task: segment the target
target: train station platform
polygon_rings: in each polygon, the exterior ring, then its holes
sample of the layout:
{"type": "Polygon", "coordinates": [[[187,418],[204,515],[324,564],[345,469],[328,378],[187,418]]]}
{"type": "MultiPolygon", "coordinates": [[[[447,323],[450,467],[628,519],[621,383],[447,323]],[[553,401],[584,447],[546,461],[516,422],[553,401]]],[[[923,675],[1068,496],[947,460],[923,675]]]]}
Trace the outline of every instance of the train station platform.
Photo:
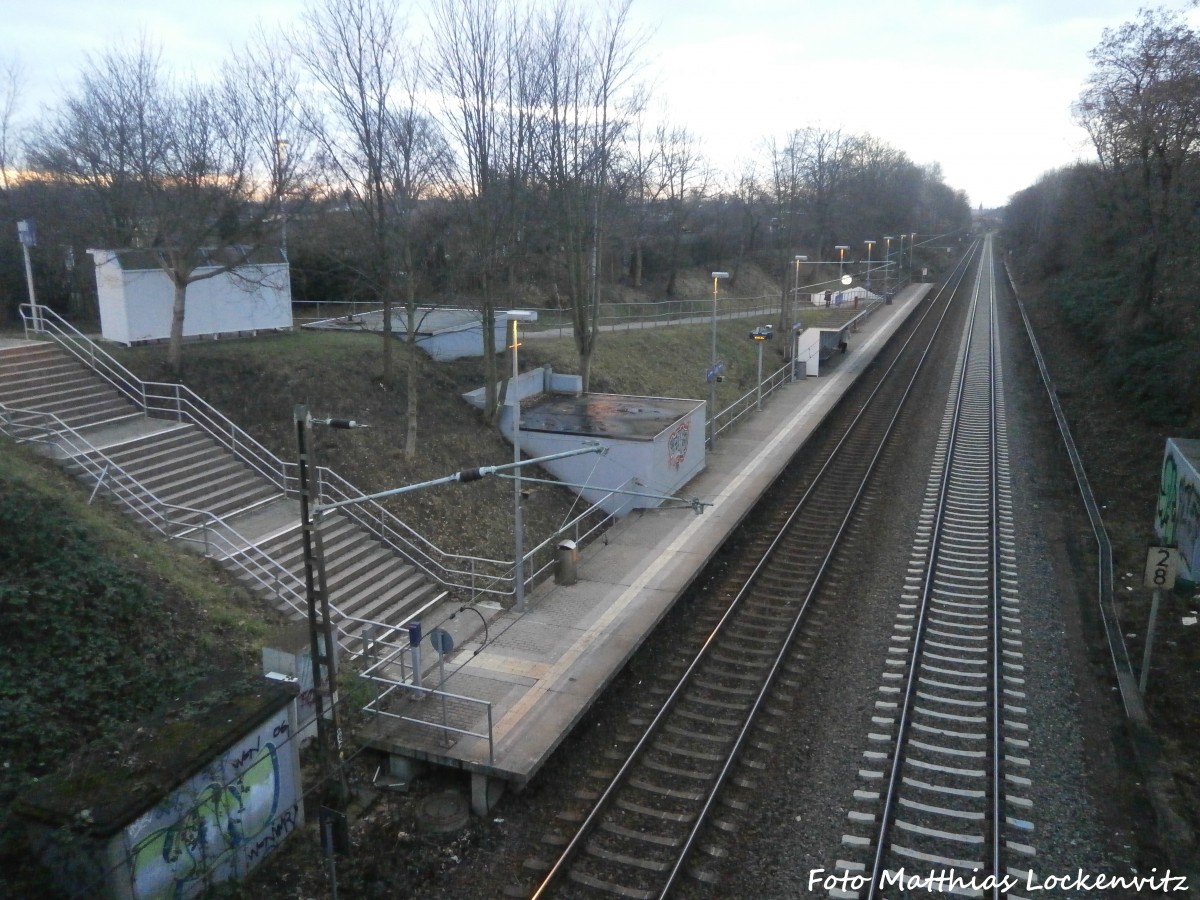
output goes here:
{"type": "Polygon", "coordinates": [[[477,631],[454,641],[456,646],[426,672],[425,687],[439,685],[443,695],[409,696],[401,686],[394,689],[388,714],[371,717],[360,736],[366,744],[389,754],[393,780],[408,781],[425,765],[450,766],[471,773],[473,810],[486,815],[506,785],[518,789],[530,781],[804,444],[815,429],[933,286],[913,283],[861,321],[846,350],[817,377],[802,378],[772,393],[762,410],[721,435],[702,472],[681,490],[711,505],[699,515],[688,508],[654,509],[628,515],[579,554],[576,584],[543,583],[528,595],[525,612],[471,607],[479,616],[455,616],[459,628],[469,618],[480,624],[477,631]],[[438,729],[440,723],[458,731],[438,729]]]}

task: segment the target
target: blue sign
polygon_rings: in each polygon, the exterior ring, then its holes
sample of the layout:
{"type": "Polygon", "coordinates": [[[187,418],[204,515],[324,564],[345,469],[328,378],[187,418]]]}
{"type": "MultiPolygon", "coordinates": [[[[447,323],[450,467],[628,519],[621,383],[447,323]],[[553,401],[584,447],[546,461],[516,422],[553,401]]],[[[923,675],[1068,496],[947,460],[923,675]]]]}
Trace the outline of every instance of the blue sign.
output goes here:
{"type": "Polygon", "coordinates": [[[444,629],[440,628],[434,628],[429,634],[430,641],[434,648],[440,655],[445,655],[453,651],[454,647],[454,641],[452,635],[444,629]]]}

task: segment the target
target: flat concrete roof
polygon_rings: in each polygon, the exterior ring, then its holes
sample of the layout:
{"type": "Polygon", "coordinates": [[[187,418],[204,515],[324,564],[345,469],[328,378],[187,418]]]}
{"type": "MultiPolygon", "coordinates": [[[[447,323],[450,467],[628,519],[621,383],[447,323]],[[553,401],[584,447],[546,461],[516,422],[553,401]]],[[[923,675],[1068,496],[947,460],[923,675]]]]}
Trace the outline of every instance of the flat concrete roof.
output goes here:
{"type": "Polygon", "coordinates": [[[591,394],[582,396],[560,395],[545,395],[522,402],[520,429],[595,437],[606,437],[636,440],[651,440],[695,409],[704,401],[691,399],[655,398],[612,394],[591,394]]]}
{"type": "MultiPolygon", "coordinates": [[[[422,308],[418,318],[417,332],[421,335],[433,335],[479,326],[481,322],[480,311],[461,308],[422,308]]],[[[383,310],[375,309],[365,312],[311,323],[305,327],[354,330],[383,331],[383,310]]],[[[391,322],[391,332],[397,334],[407,334],[407,315],[400,306],[392,309],[391,322]]]]}

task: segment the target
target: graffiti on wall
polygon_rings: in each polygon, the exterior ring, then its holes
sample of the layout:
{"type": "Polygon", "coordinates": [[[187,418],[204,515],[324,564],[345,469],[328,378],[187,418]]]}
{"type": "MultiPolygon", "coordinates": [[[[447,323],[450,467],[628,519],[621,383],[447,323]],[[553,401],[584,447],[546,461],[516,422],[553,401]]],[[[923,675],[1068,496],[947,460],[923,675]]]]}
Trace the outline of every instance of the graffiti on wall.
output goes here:
{"type": "Polygon", "coordinates": [[[195,897],[214,884],[246,873],[275,849],[301,822],[298,774],[293,767],[294,754],[287,742],[291,734],[286,708],[257,729],[127,828],[133,897],[153,900],[195,897]]]}
{"type": "Polygon", "coordinates": [[[1160,484],[1155,516],[1155,533],[1164,546],[1178,547],[1180,564],[1179,578],[1194,583],[1200,580],[1200,476],[1173,441],[1168,441],[1160,477],[1160,484]]]}
{"type": "Polygon", "coordinates": [[[667,439],[668,462],[671,467],[677,469],[681,466],[687,455],[690,435],[690,420],[684,419],[677,423],[667,439]]]}

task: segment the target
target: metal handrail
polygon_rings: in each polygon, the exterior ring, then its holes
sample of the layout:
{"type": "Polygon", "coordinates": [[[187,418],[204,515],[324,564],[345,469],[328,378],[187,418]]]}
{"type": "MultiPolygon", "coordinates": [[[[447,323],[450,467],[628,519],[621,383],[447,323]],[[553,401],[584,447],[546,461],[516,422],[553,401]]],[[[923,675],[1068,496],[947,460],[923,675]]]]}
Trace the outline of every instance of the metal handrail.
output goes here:
{"type": "Polygon", "coordinates": [[[265,588],[269,588],[297,612],[303,615],[307,608],[304,585],[301,580],[242,535],[221,517],[209,511],[170,503],[161,499],[71,426],[52,413],[13,407],[0,403],[0,431],[19,442],[40,443],[57,447],[75,464],[146,524],[165,537],[204,545],[206,555],[227,560],[265,588]]]}
{"type": "MultiPolygon", "coordinates": [[[[26,333],[48,335],[149,415],[194,424],[286,494],[293,497],[298,492],[298,464],[280,459],[185,385],[142,381],[88,337],[47,307],[22,304],[20,308],[26,333]]],[[[384,544],[412,563],[417,569],[440,584],[474,595],[512,596],[514,562],[452,553],[437,546],[376,501],[366,501],[346,512],[384,544]]],[[[322,501],[363,498],[366,494],[328,467],[319,468],[319,478],[322,501]]],[[[582,514],[581,519],[599,510],[596,503],[582,514]]],[[[534,551],[525,555],[530,560],[534,551]]]]}
{"type": "MultiPolygon", "coordinates": [[[[760,388],[756,386],[736,399],[723,409],[718,411],[715,417],[713,432],[717,436],[732,427],[745,415],[757,409],[760,388]]],[[[792,381],[792,372],[797,361],[788,361],[765,378],[762,383],[761,397],[765,399],[775,391],[792,381]]],[[[859,314],[845,323],[845,327],[854,327],[885,303],[882,300],[868,301],[859,314]]]]}
{"type": "MultiPolygon", "coordinates": [[[[610,331],[639,329],[669,323],[685,323],[689,321],[709,321],[713,313],[711,296],[700,299],[679,299],[656,301],[642,301],[603,305],[596,321],[597,327],[610,331]],[[605,308],[614,310],[611,314],[605,313],[605,308]],[[626,311],[617,314],[618,308],[626,311]]],[[[718,298],[718,318],[726,319],[779,314],[781,302],[772,296],[762,295],[742,298],[722,296],[718,298]]],[[[539,321],[526,329],[526,336],[557,332],[560,336],[573,329],[572,311],[565,309],[539,309],[539,321]]],[[[353,311],[347,315],[321,318],[304,323],[303,327],[318,328],[349,319],[361,319],[377,315],[381,312],[381,307],[353,311]]]]}
{"type": "Polygon", "coordinates": [[[621,485],[605,494],[579,514],[566,522],[548,538],[530,550],[526,556],[528,577],[531,582],[536,583],[540,577],[557,563],[557,546],[564,535],[573,534],[572,539],[577,545],[581,545],[608,528],[616,519],[615,513],[606,513],[581,531],[580,526],[602,509],[603,504],[634,484],[636,480],[632,477],[621,485]],[[546,562],[539,565],[534,564],[535,557],[543,552],[549,553],[546,562]]]}
{"type": "Polygon", "coordinates": [[[369,681],[388,685],[386,690],[362,707],[363,711],[375,715],[384,716],[415,725],[426,727],[445,734],[454,734],[486,740],[488,747],[488,765],[494,765],[493,711],[492,702],[394,680],[378,675],[364,676],[369,681]],[[401,690],[407,693],[419,693],[428,697],[436,697],[482,707],[486,714],[487,730],[480,732],[455,727],[448,724],[407,716],[382,709],[380,704],[388,695],[401,690]]]}
{"type": "MultiPolygon", "coordinates": [[[[365,713],[397,719],[404,722],[433,729],[445,735],[454,734],[479,738],[488,742],[488,764],[494,764],[493,703],[489,701],[441,690],[442,681],[437,688],[427,688],[419,684],[420,678],[411,660],[413,649],[411,644],[393,642],[372,637],[367,639],[370,648],[362,653],[369,663],[358,673],[358,677],[376,686],[375,698],[361,708],[365,713]],[[437,722],[403,715],[383,709],[381,704],[390,694],[400,690],[408,694],[420,693],[426,698],[440,698],[444,701],[452,700],[483,708],[486,715],[487,731],[479,732],[450,726],[447,721],[437,722]],[[391,677],[383,672],[392,667],[399,667],[399,677],[391,677]],[[380,646],[388,651],[385,655],[379,656],[380,646]],[[386,685],[385,690],[379,691],[379,685],[386,685]]],[[[443,599],[444,594],[424,606],[422,612],[443,599]]],[[[403,625],[390,629],[392,634],[404,634],[403,625]]]]}
{"type": "Polygon", "coordinates": [[[283,462],[271,451],[184,385],[179,384],[143,381],[88,337],[48,307],[38,305],[35,312],[32,304],[21,304],[20,309],[27,337],[30,333],[47,335],[123,394],[148,415],[156,413],[158,417],[193,423],[283,490],[283,462]]]}
{"type": "MultiPolygon", "coordinates": [[[[757,385],[718,412],[715,418],[715,434],[719,435],[734,425],[745,415],[757,409],[759,393],[757,385]]],[[[781,387],[791,382],[792,363],[789,361],[766,377],[762,383],[761,397],[765,399],[781,387]]]]}
{"type": "MultiPolygon", "coordinates": [[[[284,461],[184,385],[143,381],[51,309],[22,303],[20,310],[27,333],[48,335],[121,392],[148,415],[194,424],[290,497],[298,494],[298,463],[284,461]]],[[[361,526],[436,582],[477,595],[481,593],[503,596],[512,595],[512,562],[451,553],[434,544],[375,501],[364,501],[361,508],[354,507],[347,511],[361,526]],[[508,584],[503,590],[495,585],[508,584]]],[[[366,494],[328,467],[319,468],[322,500],[360,499],[366,494]]]]}

